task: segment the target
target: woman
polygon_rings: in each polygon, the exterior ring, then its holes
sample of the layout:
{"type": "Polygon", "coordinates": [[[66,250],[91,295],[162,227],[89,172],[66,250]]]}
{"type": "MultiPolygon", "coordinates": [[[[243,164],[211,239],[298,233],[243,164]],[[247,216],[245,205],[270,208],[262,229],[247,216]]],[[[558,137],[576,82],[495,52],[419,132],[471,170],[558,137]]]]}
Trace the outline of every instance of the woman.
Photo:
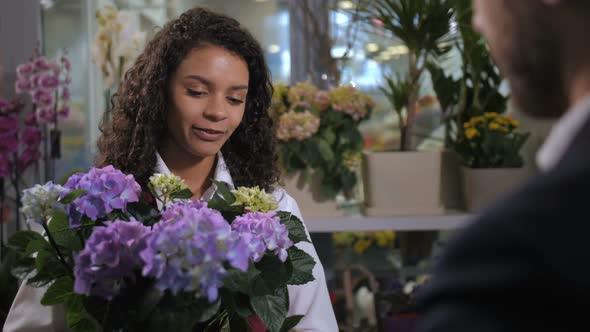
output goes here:
{"type": "MultiPolygon", "coordinates": [[[[229,183],[234,186],[258,186],[272,192],[279,202],[279,210],[289,211],[301,217],[297,204],[284,190],[273,188],[279,178],[272,120],[267,113],[272,93],[270,77],[260,45],[236,20],[197,7],[185,13],[159,31],[127,73],[125,79],[113,101],[112,121],[102,124],[103,133],[98,142],[100,153],[98,165],[111,165],[133,175],[140,184],[144,185],[153,173],[173,173],[184,179],[194,195],[193,199],[209,199],[212,195],[211,178],[229,183]]],[[[298,246],[314,257],[317,263],[313,271],[316,280],[301,286],[289,286],[290,309],[288,315],[304,315],[296,330],[329,332],[338,330],[326,287],[324,271],[312,244],[306,243],[298,246]]],[[[45,290],[26,287],[21,288],[10,311],[4,331],[53,331],[66,330],[62,308],[41,306],[39,302],[45,290]]]]}

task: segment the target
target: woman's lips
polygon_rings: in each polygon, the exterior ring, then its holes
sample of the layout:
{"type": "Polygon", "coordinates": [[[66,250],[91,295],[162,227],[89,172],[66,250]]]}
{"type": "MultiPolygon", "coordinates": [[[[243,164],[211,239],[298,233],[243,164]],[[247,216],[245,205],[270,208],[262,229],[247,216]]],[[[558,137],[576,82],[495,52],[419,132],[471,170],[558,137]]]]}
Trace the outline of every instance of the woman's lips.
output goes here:
{"type": "Polygon", "coordinates": [[[217,141],[221,139],[225,136],[225,131],[222,131],[208,128],[192,127],[192,129],[196,136],[205,141],[217,141]]]}

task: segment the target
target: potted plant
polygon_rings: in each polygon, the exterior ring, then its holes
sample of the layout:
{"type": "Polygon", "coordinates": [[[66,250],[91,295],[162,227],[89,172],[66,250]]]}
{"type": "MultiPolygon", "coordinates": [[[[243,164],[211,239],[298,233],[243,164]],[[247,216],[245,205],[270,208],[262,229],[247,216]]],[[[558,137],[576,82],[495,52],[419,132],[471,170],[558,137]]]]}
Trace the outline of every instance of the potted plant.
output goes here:
{"type": "Polygon", "coordinates": [[[355,199],[355,192],[361,160],[363,138],[358,128],[359,123],[370,116],[374,104],[370,97],[349,86],[336,87],[329,90],[320,90],[316,87],[307,83],[300,83],[291,87],[276,84],[271,111],[278,124],[277,135],[279,142],[279,158],[285,173],[284,183],[287,191],[297,199],[305,216],[332,216],[341,214],[336,203],[355,199]]]}
{"type": "Polygon", "coordinates": [[[519,122],[508,117],[493,112],[473,117],[463,125],[463,135],[457,138],[455,145],[455,150],[460,156],[464,166],[462,169],[465,204],[468,211],[475,211],[481,208],[500,195],[513,187],[526,177],[526,170],[522,168],[524,163],[520,151],[530,134],[518,132],[519,122]]]}
{"type": "Polygon", "coordinates": [[[441,69],[440,58],[428,64],[434,87],[444,113],[445,134],[445,146],[459,155],[463,166],[461,172],[464,201],[467,211],[475,211],[503,192],[507,190],[526,176],[526,171],[522,169],[523,160],[519,153],[529,135],[516,132],[519,122],[500,115],[506,111],[508,97],[501,92],[502,78],[490,55],[484,40],[473,30],[471,24],[472,15],[471,0],[455,0],[457,26],[460,37],[455,44],[461,55],[461,75],[457,78],[441,69]]]}
{"type": "Polygon", "coordinates": [[[399,151],[365,153],[364,158],[366,215],[378,216],[428,214],[441,214],[445,212],[444,195],[446,189],[442,170],[447,161],[444,154],[440,152],[416,152],[412,141],[414,121],[418,107],[420,92],[430,60],[448,53],[451,45],[448,41],[451,21],[454,14],[454,8],[451,1],[411,0],[377,0],[369,2],[359,1],[358,10],[361,24],[376,25],[378,33],[385,33],[399,40],[407,50],[407,72],[384,78],[385,83],[381,88],[397,115],[400,129],[400,142],[399,151]]]}

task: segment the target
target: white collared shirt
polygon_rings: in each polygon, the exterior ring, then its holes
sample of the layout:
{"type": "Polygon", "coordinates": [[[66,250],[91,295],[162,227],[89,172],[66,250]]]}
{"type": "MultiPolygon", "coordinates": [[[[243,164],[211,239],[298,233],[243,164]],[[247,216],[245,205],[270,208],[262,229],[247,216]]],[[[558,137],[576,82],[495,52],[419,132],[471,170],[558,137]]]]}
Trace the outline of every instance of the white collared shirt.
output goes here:
{"type": "Polygon", "coordinates": [[[546,172],[551,170],[560,162],[571,143],[590,117],[590,96],[579,102],[566,113],[562,117],[555,125],[547,139],[536,155],[537,166],[541,171],[546,172]]]}
{"type": "MultiPolygon", "coordinates": [[[[289,307],[288,316],[299,315],[305,315],[296,328],[299,331],[330,332],[337,332],[338,328],[326,283],[324,270],[313,244],[305,242],[297,243],[297,247],[311,255],[316,262],[313,272],[315,281],[299,286],[288,286],[289,298],[289,307]]],[[[3,332],[49,332],[68,331],[65,319],[65,312],[63,306],[44,306],[39,303],[47,288],[33,288],[23,284],[19,290],[8,315],[3,332]]],[[[296,201],[282,189],[276,189],[272,194],[277,199],[280,211],[291,212],[303,221],[302,217],[296,201]]],[[[215,180],[234,185],[231,175],[220,152],[217,157],[217,163],[214,175],[215,180]]],[[[156,172],[166,174],[171,173],[159,154],[157,154],[156,172]]],[[[204,194],[202,198],[207,200],[213,197],[214,189],[210,187],[204,194]]]]}

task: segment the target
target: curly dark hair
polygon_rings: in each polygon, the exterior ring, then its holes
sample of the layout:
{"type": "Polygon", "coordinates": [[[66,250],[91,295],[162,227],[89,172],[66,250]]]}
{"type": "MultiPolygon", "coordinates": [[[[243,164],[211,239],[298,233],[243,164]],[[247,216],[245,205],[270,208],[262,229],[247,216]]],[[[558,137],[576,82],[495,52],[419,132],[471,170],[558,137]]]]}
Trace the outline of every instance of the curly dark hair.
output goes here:
{"type": "Polygon", "coordinates": [[[270,74],[260,45],[250,33],[234,19],[202,8],[195,8],[184,13],[178,18],[167,23],[148,44],[133,66],[124,76],[124,80],[112,100],[111,120],[101,123],[102,134],[98,142],[99,153],[97,164],[101,166],[110,164],[126,173],[133,174],[139,183],[144,185],[153,173],[156,163],[156,152],[159,144],[167,133],[166,119],[170,104],[168,84],[170,80],[182,61],[192,49],[207,44],[221,47],[242,58],[248,66],[249,82],[244,115],[241,123],[221,149],[223,155],[236,186],[258,186],[270,191],[278,181],[280,173],[278,168],[276,146],[273,123],[268,111],[273,90],[270,74]]]}

